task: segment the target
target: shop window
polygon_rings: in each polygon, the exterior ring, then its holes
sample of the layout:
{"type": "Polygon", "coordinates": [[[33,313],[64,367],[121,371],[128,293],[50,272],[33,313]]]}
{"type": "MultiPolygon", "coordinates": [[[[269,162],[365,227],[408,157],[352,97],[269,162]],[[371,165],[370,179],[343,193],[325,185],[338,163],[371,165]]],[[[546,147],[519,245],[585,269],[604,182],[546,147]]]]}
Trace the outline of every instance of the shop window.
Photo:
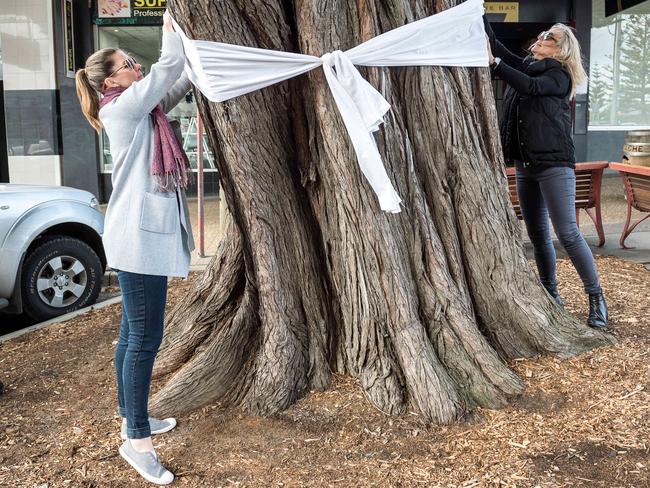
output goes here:
{"type": "MultiPolygon", "coordinates": [[[[99,48],[114,47],[120,48],[135,58],[143,67],[144,74],[148,73],[152,64],[156,62],[159,56],[161,45],[161,26],[99,26],[98,31],[98,42],[99,48]]],[[[196,131],[196,121],[197,109],[192,92],[188,92],[186,96],[169,114],[170,118],[177,120],[180,124],[183,145],[193,169],[197,170],[196,131]]],[[[101,173],[110,173],[112,169],[112,163],[108,138],[103,130],[100,140],[101,154],[101,173]]],[[[207,146],[207,142],[204,131],[203,158],[203,166],[206,171],[217,171],[212,153],[207,146]]]]}
{"type": "MultiPolygon", "coordinates": [[[[173,118],[179,121],[183,139],[182,145],[188,157],[191,166],[193,170],[197,170],[197,159],[198,155],[197,148],[197,108],[194,99],[193,92],[189,92],[186,96],[185,100],[178,104],[169,114],[173,118]]],[[[207,143],[207,137],[203,128],[202,147],[203,145],[203,168],[207,171],[217,171],[214,159],[207,143]]]]}
{"type": "Polygon", "coordinates": [[[589,128],[593,130],[626,130],[636,128],[650,128],[650,0],[644,2],[609,17],[605,17],[605,0],[593,0],[591,38],[589,96],[589,128]]]}

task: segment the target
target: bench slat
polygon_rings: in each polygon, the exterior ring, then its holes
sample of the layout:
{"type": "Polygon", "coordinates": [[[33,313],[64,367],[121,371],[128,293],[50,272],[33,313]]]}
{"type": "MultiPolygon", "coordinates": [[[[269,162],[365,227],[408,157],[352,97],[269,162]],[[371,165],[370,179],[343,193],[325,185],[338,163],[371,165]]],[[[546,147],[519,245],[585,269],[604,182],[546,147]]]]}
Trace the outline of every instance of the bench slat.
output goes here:
{"type": "Polygon", "coordinates": [[[634,202],[636,209],[642,211],[650,211],[650,191],[646,190],[639,190],[633,187],[634,202]]]}
{"type": "Polygon", "coordinates": [[[650,179],[646,180],[635,178],[630,176],[629,179],[632,184],[636,187],[642,189],[650,189],[650,179]]]}

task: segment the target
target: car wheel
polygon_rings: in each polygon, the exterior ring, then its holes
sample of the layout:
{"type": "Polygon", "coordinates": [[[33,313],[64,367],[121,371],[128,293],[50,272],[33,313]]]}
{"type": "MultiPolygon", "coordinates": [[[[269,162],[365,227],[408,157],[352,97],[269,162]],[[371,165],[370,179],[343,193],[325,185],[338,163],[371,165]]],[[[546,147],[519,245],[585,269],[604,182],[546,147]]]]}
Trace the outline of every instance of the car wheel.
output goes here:
{"type": "Polygon", "coordinates": [[[100,259],[92,248],[81,240],[65,236],[48,236],[26,257],[22,271],[23,307],[27,314],[36,320],[44,320],[68,313],[94,303],[101,289],[102,279],[102,265],[100,259]]]}

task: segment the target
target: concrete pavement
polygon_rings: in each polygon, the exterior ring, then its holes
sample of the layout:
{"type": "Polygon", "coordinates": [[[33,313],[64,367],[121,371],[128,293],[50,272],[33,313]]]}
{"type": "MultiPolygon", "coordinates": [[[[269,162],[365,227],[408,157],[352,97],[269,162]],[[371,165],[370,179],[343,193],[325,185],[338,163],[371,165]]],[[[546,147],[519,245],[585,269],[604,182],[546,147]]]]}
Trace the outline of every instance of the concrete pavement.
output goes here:
{"type": "MultiPolygon", "coordinates": [[[[595,256],[614,256],[623,259],[642,264],[650,271],[650,231],[632,233],[626,240],[626,245],[630,249],[622,249],[619,245],[620,233],[606,234],[606,240],[603,247],[597,247],[599,237],[586,235],[585,237],[592,251],[595,256]]],[[[557,239],[553,240],[554,245],[559,258],[569,258],[559,243],[557,239]]],[[[534,259],[532,244],[527,238],[524,241],[525,244],[526,254],[529,259],[534,259]]]]}
{"type": "Polygon", "coordinates": [[[630,249],[621,249],[619,245],[620,233],[616,234],[607,234],[605,245],[601,248],[596,247],[599,239],[592,237],[586,237],[594,254],[600,256],[614,256],[642,264],[650,271],[650,231],[644,232],[634,232],[627,238],[625,243],[630,249]]]}

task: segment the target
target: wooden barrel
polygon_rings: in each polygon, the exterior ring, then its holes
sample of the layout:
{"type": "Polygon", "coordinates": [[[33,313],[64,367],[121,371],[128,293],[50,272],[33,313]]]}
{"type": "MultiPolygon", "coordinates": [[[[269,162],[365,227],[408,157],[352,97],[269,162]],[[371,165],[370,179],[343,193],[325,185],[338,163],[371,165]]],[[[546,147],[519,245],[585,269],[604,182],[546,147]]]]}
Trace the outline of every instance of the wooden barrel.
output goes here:
{"type": "Polygon", "coordinates": [[[623,150],[622,163],[637,166],[646,166],[650,167],[650,130],[644,130],[642,131],[631,131],[626,134],[623,150]]]}

